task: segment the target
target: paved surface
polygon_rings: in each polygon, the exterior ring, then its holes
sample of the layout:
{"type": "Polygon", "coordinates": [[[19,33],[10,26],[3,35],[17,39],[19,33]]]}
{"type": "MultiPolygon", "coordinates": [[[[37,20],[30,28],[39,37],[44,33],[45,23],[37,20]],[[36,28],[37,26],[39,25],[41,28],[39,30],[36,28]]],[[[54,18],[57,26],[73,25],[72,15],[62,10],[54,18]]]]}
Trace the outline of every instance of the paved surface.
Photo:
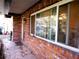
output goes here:
{"type": "Polygon", "coordinates": [[[29,49],[23,46],[17,46],[14,42],[10,41],[7,39],[3,39],[4,47],[4,49],[5,59],[36,59],[36,58],[31,52],[29,49]]]}

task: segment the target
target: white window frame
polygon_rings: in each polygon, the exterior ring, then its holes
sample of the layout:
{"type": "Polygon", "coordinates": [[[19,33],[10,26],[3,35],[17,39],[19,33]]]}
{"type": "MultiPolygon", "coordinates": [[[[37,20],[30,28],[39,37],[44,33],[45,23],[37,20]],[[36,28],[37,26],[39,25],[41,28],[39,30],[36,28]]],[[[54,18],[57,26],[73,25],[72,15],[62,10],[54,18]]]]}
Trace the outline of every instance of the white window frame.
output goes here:
{"type": "Polygon", "coordinates": [[[24,21],[25,17],[21,17],[22,20],[21,27],[22,25],[21,30],[21,36],[22,42],[24,40],[23,35],[24,37],[24,21]]]}
{"type": "Polygon", "coordinates": [[[21,27],[22,25],[21,30],[21,38],[23,42],[23,23],[24,17],[21,17],[22,20],[21,27]]]}
{"type": "MultiPolygon", "coordinates": [[[[56,30],[57,28],[55,35],[56,33],[55,40],[56,41],[53,41],[40,37],[36,35],[36,25],[35,28],[35,32],[34,36],[38,38],[42,39],[50,43],[52,43],[61,47],[68,49],[77,53],[79,53],[79,49],[77,48],[66,45],[67,43],[68,45],[68,40],[67,40],[69,33],[68,34],[69,30],[69,27],[68,29],[69,25],[67,25],[67,34],[66,32],[67,35],[66,40],[66,44],[63,44],[59,42],[57,42],[58,38],[58,18],[59,10],[59,6],[66,4],[73,1],[74,0],[63,0],[59,2],[45,8],[36,12],[31,14],[30,17],[30,22],[31,20],[31,16],[35,15],[35,26],[36,24],[36,14],[38,14],[39,13],[47,10],[57,6],[57,17],[56,21],[57,19],[56,24],[56,30]]],[[[32,34],[31,33],[31,21],[30,24],[30,33],[32,37],[34,35],[32,34]]],[[[68,15],[68,19],[69,21],[69,16],[68,15]]],[[[68,21],[67,21],[68,24],[70,22],[68,21]]],[[[69,10],[67,11],[69,12],[69,10]]],[[[68,14],[69,14],[70,13],[68,13],[68,14]]]]}
{"type": "MultiPolygon", "coordinates": [[[[36,32],[37,31],[35,30],[34,29],[35,33],[33,35],[31,32],[31,20],[32,20],[30,15],[30,34],[31,36],[35,36],[36,32]]],[[[36,24],[36,20],[35,21],[35,28],[36,30],[36,24]]],[[[35,14],[35,20],[36,19],[36,15],[35,14]]],[[[32,16],[33,16],[33,15],[32,14],[32,16]]]]}
{"type": "Polygon", "coordinates": [[[30,15],[30,35],[33,36],[33,34],[31,32],[31,20],[32,20],[30,15]]]}

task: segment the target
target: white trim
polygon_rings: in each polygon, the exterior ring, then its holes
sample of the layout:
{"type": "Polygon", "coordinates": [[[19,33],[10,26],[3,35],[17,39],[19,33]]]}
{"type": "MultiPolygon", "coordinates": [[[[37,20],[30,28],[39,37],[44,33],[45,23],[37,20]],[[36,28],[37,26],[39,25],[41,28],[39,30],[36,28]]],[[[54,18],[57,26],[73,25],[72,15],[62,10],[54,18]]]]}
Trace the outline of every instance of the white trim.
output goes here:
{"type": "Polygon", "coordinates": [[[69,26],[70,14],[70,4],[68,4],[68,14],[67,15],[68,17],[66,21],[67,21],[66,26],[67,24],[66,35],[66,44],[68,44],[69,36],[69,26]]]}
{"type": "Polygon", "coordinates": [[[35,17],[35,31],[34,29],[35,33],[34,33],[36,36],[36,14],[35,17]]]}
{"type": "Polygon", "coordinates": [[[58,18],[59,12],[59,6],[57,6],[57,14],[56,18],[57,16],[56,23],[56,29],[57,29],[55,34],[56,34],[55,38],[55,42],[57,42],[58,36],[58,24],[59,18],[58,20],[59,16],[58,18]]]}
{"type": "Polygon", "coordinates": [[[30,15],[30,35],[33,36],[36,34],[36,15],[35,16],[35,25],[33,26],[35,26],[34,30],[35,28],[34,32],[35,32],[33,35],[31,32],[31,20],[32,20],[30,15]]]}
{"type": "Polygon", "coordinates": [[[36,15],[36,14],[47,10],[53,8],[53,7],[62,5],[73,1],[74,0],[63,0],[59,2],[47,7],[38,11],[31,14],[31,16],[36,15]]]}
{"type": "Polygon", "coordinates": [[[34,37],[44,40],[48,42],[59,46],[63,48],[65,48],[69,50],[74,52],[79,53],[79,49],[66,45],[62,43],[56,42],[52,41],[54,40],[50,40],[37,36],[34,37]]]}
{"type": "Polygon", "coordinates": [[[22,25],[21,30],[21,40],[23,40],[23,16],[22,18],[22,22],[21,27],[22,25]]]}
{"type": "Polygon", "coordinates": [[[31,20],[32,20],[30,15],[30,34],[31,36],[35,35],[31,33],[31,20]]]}

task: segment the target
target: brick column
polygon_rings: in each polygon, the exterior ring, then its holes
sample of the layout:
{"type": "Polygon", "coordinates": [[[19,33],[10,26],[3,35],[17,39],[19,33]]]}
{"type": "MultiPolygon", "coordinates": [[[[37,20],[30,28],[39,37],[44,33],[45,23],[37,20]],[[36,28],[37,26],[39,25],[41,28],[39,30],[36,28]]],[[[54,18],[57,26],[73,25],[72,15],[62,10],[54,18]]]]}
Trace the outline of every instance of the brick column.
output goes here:
{"type": "Polygon", "coordinates": [[[21,41],[21,17],[17,16],[13,16],[13,40],[14,42],[18,42],[21,41]]]}

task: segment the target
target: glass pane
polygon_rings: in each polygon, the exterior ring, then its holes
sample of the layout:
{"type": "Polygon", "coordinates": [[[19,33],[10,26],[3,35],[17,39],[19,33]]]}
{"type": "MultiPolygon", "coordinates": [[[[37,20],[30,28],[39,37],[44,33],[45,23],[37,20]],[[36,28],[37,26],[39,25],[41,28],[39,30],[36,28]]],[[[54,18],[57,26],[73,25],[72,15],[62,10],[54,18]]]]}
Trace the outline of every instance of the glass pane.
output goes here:
{"type": "Polygon", "coordinates": [[[79,48],[79,2],[72,2],[70,5],[70,28],[69,35],[70,33],[69,38],[69,45],[73,47],[79,48]]]}
{"type": "Polygon", "coordinates": [[[66,43],[66,33],[67,25],[67,21],[68,15],[67,17],[68,13],[68,4],[64,5],[63,5],[59,7],[59,17],[58,30],[58,42],[65,43],[66,43]]]}
{"type": "Polygon", "coordinates": [[[40,13],[36,15],[36,34],[37,36],[41,36],[42,34],[41,22],[40,17],[40,13]]]}
{"type": "Polygon", "coordinates": [[[44,38],[49,39],[50,39],[50,10],[43,12],[39,14],[37,14],[36,19],[36,35],[37,35],[44,38]]]}
{"type": "Polygon", "coordinates": [[[51,40],[55,40],[55,36],[56,28],[56,14],[57,8],[55,6],[52,10],[51,21],[51,27],[50,25],[51,29],[51,40]]]}
{"type": "Polygon", "coordinates": [[[35,15],[31,16],[31,34],[34,34],[35,32],[35,15]]]}

